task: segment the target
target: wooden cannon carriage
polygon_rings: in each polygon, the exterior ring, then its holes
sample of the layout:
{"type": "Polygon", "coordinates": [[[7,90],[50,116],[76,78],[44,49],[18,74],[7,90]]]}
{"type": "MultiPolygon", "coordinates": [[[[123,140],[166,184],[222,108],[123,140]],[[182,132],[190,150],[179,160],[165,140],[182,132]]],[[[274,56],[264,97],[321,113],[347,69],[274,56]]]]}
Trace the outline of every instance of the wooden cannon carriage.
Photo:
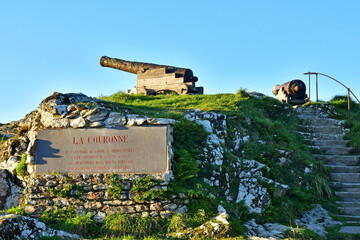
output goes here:
{"type": "Polygon", "coordinates": [[[119,59],[103,56],[100,60],[100,65],[104,67],[108,67],[116,69],[135,74],[137,74],[137,78],[136,93],[141,93],[147,95],[152,95],[165,92],[175,92],[180,95],[187,94],[203,94],[203,87],[196,87],[194,83],[198,81],[198,78],[194,76],[191,69],[174,67],[170,66],[147,63],[127,61],[119,59]]]}

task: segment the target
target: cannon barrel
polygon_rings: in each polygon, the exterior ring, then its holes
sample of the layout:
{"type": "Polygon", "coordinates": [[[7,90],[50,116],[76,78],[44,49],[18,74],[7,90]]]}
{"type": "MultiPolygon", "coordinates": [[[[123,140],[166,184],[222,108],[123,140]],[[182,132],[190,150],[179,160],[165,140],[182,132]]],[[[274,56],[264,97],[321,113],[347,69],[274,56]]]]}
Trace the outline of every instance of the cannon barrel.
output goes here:
{"type": "Polygon", "coordinates": [[[123,59],[111,58],[106,56],[102,56],[100,60],[100,65],[104,67],[108,67],[116,69],[135,74],[147,72],[145,71],[150,70],[162,68],[165,68],[167,73],[175,73],[183,76],[186,83],[187,82],[192,82],[190,81],[196,82],[198,77],[194,77],[191,69],[175,67],[171,66],[140,62],[121,60],[123,59]]]}
{"type": "Polygon", "coordinates": [[[196,87],[194,83],[198,81],[198,78],[194,76],[192,70],[187,68],[180,68],[171,66],[148,63],[128,61],[120,59],[103,56],[100,60],[100,65],[104,67],[108,67],[116,69],[135,74],[137,74],[137,84],[134,91],[137,93],[142,93],[148,95],[166,92],[175,92],[179,94],[203,94],[203,87],[196,87]]]}
{"type": "Polygon", "coordinates": [[[304,82],[300,80],[293,80],[280,85],[276,85],[274,86],[272,91],[274,95],[277,95],[279,90],[282,89],[289,95],[291,96],[295,96],[299,98],[304,97],[306,92],[306,86],[304,82]]]}
{"type": "Polygon", "coordinates": [[[306,86],[304,82],[300,80],[296,79],[285,83],[281,85],[275,85],[272,90],[273,94],[275,95],[277,99],[284,102],[293,103],[304,103],[307,96],[306,93],[306,86]]]}

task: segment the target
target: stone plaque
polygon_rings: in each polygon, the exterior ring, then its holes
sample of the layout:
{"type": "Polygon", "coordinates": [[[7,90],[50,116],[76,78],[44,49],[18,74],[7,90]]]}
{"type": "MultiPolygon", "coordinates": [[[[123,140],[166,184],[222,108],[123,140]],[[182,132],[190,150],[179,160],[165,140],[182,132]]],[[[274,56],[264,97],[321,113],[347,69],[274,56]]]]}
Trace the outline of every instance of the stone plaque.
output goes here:
{"type": "Polygon", "coordinates": [[[39,130],[36,142],[36,174],[43,174],[56,172],[63,173],[142,173],[146,174],[157,173],[164,173],[168,171],[167,126],[146,126],[141,127],[127,127],[112,129],[105,128],[79,129],[69,129],[39,130]]]}

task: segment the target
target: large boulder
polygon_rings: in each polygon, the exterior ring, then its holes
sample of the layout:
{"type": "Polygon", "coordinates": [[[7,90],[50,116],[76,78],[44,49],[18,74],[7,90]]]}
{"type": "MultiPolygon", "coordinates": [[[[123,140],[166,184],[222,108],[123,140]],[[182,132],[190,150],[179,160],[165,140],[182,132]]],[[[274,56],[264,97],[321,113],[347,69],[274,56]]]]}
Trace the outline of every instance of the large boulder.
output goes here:
{"type": "Polygon", "coordinates": [[[7,180],[7,171],[4,169],[0,169],[0,209],[2,209],[5,203],[6,199],[9,195],[10,191],[10,187],[7,180]]]}
{"type": "Polygon", "coordinates": [[[72,234],[63,231],[51,229],[46,227],[44,223],[32,218],[17,215],[13,214],[6,215],[0,216],[0,239],[8,240],[13,239],[38,239],[41,237],[57,237],[61,239],[81,239],[80,235],[72,234]]]}
{"type": "Polygon", "coordinates": [[[3,209],[8,209],[19,205],[22,195],[23,188],[20,183],[8,170],[4,169],[0,169],[0,210],[3,209]]]}

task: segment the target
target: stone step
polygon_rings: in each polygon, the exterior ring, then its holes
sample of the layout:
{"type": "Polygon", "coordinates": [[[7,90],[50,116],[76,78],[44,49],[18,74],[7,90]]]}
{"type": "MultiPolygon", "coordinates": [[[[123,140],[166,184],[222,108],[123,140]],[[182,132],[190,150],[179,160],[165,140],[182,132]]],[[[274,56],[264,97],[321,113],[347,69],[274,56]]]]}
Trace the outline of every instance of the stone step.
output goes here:
{"type": "Polygon", "coordinates": [[[342,226],[340,230],[339,229],[339,233],[352,234],[359,234],[360,232],[360,227],[358,226],[342,226]]]}
{"type": "Polygon", "coordinates": [[[330,182],[331,186],[337,191],[342,192],[360,192],[360,183],[353,183],[335,182],[330,182]]]}
{"type": "Polygon", "coordinates": [[[351,183],[359,183],[360,181],[360,173],[331,173],[331,180],[334,182],[351,183]]]}
{"type": "Polygon", "coordinates": [[[327,134],[343,134],[347,132],[344,128],[337,126],[307,126],[303,125],[302,127],[305,131],[306,132],[316,133],[327,134]]]}
{"type": "Polygon", "coordinates": [[[344,221],[344,224],[347,225],[359,225],[360,223],[359,221],[344,221]]]}
{"type": "Polygon", "coordinates": [[[352,201],[359,201],[360,199],[360,192],[335,192],[336,195],[340,200],[345,201],[351,202],[352,201]]]}
{"type": "MultiPolygon", "coordinates": [[[[339,165],[325,165],[331,168],[333,173],[360,173],[360,166],[355,166],[339,165]]],[[[360,185],[359,186],[360,188],[360,185]]]]}
{"type": "Polygon", "coordinates": [[[319,133],[301,132],[299,131],[295,133],[297,133],[301,134],[305,139],[310,141],[325,140],[343,140],[343,138],[345,135],[345,133],[337,134],[331,134],[319,133]]]}
{"type": "Polygon", "coordinates": [[[331,173],[331,178],[333,182],[337,182],[352,183],[359,183],[360,181],[360,173],[331,173]]]}
{"type": "Polygon", "coordinates": [[[302,123],[303,125],[316,126],[343,126],[341,125],[345,122],[344,121],[335,119],[319,117],[315,117],[303,116],[299,118],[302,119],[302,123]]]}
{"type": "Polygon", "coordinates": [[[349,207],[360,208],[360,201],[339,201],[335,202],[337,203],[342,207],[349,207]]]}
{"type": "Polygon", "coordinates": [[[343,211],[343,212],[347,214],[356,216],[360,216],[360,207],[340,207],[339,209],[343,211]]]}
{"type": "Polygon", "coordinates": [[[330,155],[346,155],[350,153],[353,149],[353,148],[346,147],[332,146],[319,146],[309,145],[309,147],[315,149],[320,150],[320,152],[323,152],[330,155]]]}
{"type": "Polygon", "coordinates": [[[314,157],[320,160],[322,160],[325,164],[330,165],[341,165],[354,166],[358,166],[360,162],[359,163],[360,156],[356,155],[327,155],[317,154],[313,154],[314,157]]]}
{"type": "MultiPolygon", "coordinates": [[[[352,222],[350,223],[360,223],[357,221],[360,221],[360,216],[346,215],[335,215],[335,216],[343,218],[345,218],[350,219],[348,220],[352,222]]],[[[348,221],[347,223],[349,223],[348,221]]]]}
{"type": "Polygon", "coordinates": [[[312,118],[310,117],[319,118],[328,118],[328,115],[320,112],[318,110],[314,110],[313,109],[309,110],[299,110],[301,111],[297,110],[296,113],[297,111],[297,116],[300,118],[312,118]]]}
{"type": "Polygon", "coordinates": [[[322,147],[323,146],[335,146],[333,145],[340,147],[347,147],[347,146],[350,141],[348,140],[331,140],[315,139],[317,140],[309,141],[312,144],[310,145],[314,145],[322,147]]]}

